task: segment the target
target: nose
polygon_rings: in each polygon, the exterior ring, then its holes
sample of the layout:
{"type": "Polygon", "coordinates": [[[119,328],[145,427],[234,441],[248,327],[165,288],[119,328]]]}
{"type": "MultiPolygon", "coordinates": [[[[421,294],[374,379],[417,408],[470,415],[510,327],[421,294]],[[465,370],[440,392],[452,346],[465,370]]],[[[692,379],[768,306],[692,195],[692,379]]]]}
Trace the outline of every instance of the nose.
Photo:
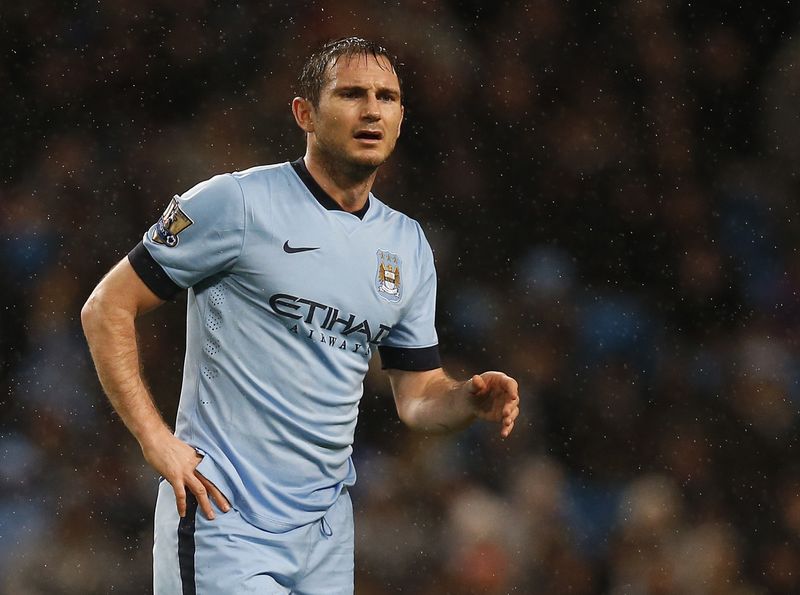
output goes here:
{"type": "Polygon", "coordinates": [[[381,117],[379,103],[374,92],[367,93],[363,109],[363,117],[370,121],[378,121],[381,117]]]}

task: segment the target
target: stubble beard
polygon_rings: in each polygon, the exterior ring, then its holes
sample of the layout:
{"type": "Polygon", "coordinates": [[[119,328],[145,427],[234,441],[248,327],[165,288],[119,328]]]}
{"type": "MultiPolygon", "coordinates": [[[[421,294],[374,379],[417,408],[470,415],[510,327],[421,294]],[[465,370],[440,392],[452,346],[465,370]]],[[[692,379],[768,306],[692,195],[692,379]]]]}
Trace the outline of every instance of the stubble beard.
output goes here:
{"type": "Polygon", "coordinates": [[[320,143],[318,147],[322,166],[333,179],[356,184],[364,182],[373,177],[380,166],[387,161],[393,150],[389,151],[383,158],[365,159],[359,159],[333,147],[320,143]]]}

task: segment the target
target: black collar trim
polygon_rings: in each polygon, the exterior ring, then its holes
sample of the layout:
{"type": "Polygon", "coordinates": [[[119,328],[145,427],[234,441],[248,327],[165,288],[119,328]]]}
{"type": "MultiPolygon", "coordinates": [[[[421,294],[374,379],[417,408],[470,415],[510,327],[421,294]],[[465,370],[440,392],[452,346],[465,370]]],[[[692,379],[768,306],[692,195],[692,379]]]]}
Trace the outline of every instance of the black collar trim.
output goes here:
{"type": "MultiPolygon", "coordinates": [[[[310,173],[307,168],[302,157],[290,163],[297,175],[320,204],[328,210],[336,210],[348,212],[339,205],[317,182],[310,173]]],[[[357,211],[350,213],[363,220],[363,219],[369,208],[370,204],[368,197],[365,205],[357,211]]]]}

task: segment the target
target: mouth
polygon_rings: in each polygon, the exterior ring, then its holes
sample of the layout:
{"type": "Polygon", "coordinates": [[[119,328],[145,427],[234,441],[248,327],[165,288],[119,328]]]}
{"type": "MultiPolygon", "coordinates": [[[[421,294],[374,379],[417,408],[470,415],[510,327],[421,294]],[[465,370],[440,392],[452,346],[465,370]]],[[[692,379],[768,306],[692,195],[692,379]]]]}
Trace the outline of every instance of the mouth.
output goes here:
{"type": "Polygon", "coordinates": [[[383,133],[378,130],[359,130],[353,135],[355,139],[363,142],[370,143],[377,143],[383,139],[383,133]]]}

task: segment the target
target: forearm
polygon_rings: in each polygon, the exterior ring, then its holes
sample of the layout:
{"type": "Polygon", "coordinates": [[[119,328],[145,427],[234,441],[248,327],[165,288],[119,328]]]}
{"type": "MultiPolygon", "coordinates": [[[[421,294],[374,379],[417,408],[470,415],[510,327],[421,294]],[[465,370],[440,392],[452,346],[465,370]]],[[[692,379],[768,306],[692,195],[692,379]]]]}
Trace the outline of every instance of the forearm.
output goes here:
{"type": "Polygon", "coordinates": [[[124,257],[109,273],[95,289],[81,311],[81,320],[101,384],[114,408],[141,446],[145,460],[173,487],[179,516],[184,517],[187,509],[187,492],[193,493],[207,519],[214,519],[214,514],[209,498],[209,493],[223,512],[229,510],[229,503],[222,493],[196,470],[201,457],[193,447],[175,436],[162,418],[142,378],[135,326],[135,321],[138,316],[161,305],[165,301],[149,289],[124,257]]]}
{"type": "Polygon", "coordinates": [[[169,431],[142,379],[135,327],[135,313],[105,300],[96,292],[88,300],[81,313],[83,327],[101,384],[113,407],[130,431],[143,447],[165,431],[169,431]]]}
{"type": "Polygon", "coordinates": [[[427,380],[418,390],[417,394],[412,394],[413,387],[405,387],[401,389],[408,392],[398,394],[399,414],[404,423],[412,429],[433,433],[440,433],[461,430],[476,419],[475,411],[471,404],[467,388],[468,382],[454,380],[442,371],[427,380]]]}

